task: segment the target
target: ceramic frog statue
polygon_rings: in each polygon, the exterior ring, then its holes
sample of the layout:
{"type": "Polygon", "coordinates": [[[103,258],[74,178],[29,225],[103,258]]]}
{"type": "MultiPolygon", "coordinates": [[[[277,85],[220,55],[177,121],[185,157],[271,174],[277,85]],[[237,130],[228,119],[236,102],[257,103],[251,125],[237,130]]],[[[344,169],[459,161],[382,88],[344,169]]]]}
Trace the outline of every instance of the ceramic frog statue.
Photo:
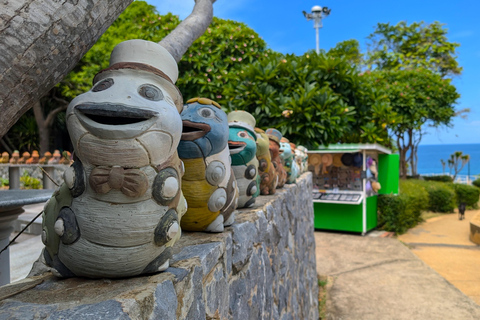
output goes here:
{"type": "Polygon", "coordinates": [[[300,145],[299,147],[298,145],[295,151],[295,158],[300,169],[300,174],[304,173],[308,171],[308,153],[307,155],[308,150],[303,146],[300,145]]]}
{"type": "Polygon", "coordinates": [[[278,179],[277,188],[282,188],[285,184],[287,180],[287,174],[281,160],[280,155],[281,152],[280,147],[280,141],[282,137],[281,132],[273,128],[266,129],[266,133],[269,138],[269,144],[270,142],[269,149],[271,154],[271,158],[277,173],[278,179]]]}
{"type": "Polygon", "coordinates": [[[185,173],[182,179],[182,189],[188,204],[188,208],[180,223],[184,230],[197,231],[222,232],[225,226],[231,225],[234,221],[234,213],[238,199],[238,190],[232,168],[228,143],[228,136],[229,130],[227,116],[218,103],[206,98],[195,98],[188,101],[181,114],[183,125],[183,132],[178,149],[179,155],[185,165],[185,173]]]}
{"type": "Polygon", "coordinates": [[[74,148],[75,162],[64,174],[65,183],[56,191],[44,208],[42,237],[45,247],[43,254],[47,264],[54,269],[54,274],[64,277],[75,276],[117,278],[164,271],[169,265],[171,247],[181,235],[180,220],[186,209],[186,203],[181,190],[181,181],[184,166],[178,157],[177,150],[181,135],[182,124],[180,114],[183,107],[182,96],[174,84],[178,75],[177,64],[171,55],[157,43],[140,40],[131,40],[118,44],[111,53],[110,67],[95,75],[93,89],[76,97],[69,105],[66,113],[67,125],[74,148]]]}
{"type": "Polygon", "coordinates": [[[275,193],[278,182],[278,177],[276,171],[272,162],[269,147],[269,139],[264,130],[255,127],[255,131],[257,135],[257,151],[256,155],[259,162],[260,189],[261,195],[270,195],[275,193]]]}
{"type": "Polygon", "coordinates": [[[229,130],[229,138],[228,143],[232,160],[232,166],[237,182],[239,193],[238,208],[244,208],[252,206],[255,202],[255,199],[258,194],[259,189],[258,174],[258,161],[256,157],[256,135],[254,129],[256,121],[252,115],[245,111],[233,111],[228,114],[229,130]]]}
{"type": "Polygon", "coordinates": [[[287,179],[286,183],[290,184],[295,183],[296,179],[298,176],[298,172],[299,170],[296,161],[294,160],[294,156],[290,143],[284,138],[283,137],[280,143],[280,148],[282,152],[280,156],[283,162],[284,167],[287,173],[287,179]]]}

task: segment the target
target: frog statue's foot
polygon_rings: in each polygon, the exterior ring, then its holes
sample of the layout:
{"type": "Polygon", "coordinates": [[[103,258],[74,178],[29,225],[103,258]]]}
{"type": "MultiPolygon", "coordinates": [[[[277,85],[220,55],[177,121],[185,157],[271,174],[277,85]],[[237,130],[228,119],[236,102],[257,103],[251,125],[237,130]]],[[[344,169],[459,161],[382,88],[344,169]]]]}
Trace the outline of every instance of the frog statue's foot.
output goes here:
{"type": "Polygon", "coordinates": [[[224,219],[223,215],[219,214],[215,220],[211,223],[209,225],[205,230],[207,232],[223,232],[224,230],[224,219]]]}
{"type": "Polygon", "coordinates": [[[60,278],[66,278],[75,277],[76,275],[62,263],[56,254],[52,258],[48,252],[46,248],[44,248],[42,253],[45,260],[45,264],[49,267],[53,275],[60,278]]]}
{"type": "Polygon", "coordinates": [[[140,273],[144,274],[148,274],[155,273],[166,270],[169,266],[169,262],[171,257],[172,257],[172,251],[171,247],[167,247],[160,255],[147,265],[147,267],[140,273]]]}
{"type": "Polygon", "coordinates": [[[235,212],[232,212],[228,219],[223,223],[224,227],[227,227],[231,225],[235,222],[235,212]]]}

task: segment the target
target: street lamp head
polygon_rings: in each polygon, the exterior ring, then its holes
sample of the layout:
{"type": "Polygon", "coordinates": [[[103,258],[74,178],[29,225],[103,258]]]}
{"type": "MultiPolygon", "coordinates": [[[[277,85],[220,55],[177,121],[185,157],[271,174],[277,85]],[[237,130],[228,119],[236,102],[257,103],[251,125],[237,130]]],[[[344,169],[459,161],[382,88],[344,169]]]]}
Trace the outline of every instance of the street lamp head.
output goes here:
{"type": "Polygon", "coordinates": [[[322,12],[322,7],[317,5],[315,6],[313,6],[311,10],[312,12],[313,13],[317,13],[322,12]]]}

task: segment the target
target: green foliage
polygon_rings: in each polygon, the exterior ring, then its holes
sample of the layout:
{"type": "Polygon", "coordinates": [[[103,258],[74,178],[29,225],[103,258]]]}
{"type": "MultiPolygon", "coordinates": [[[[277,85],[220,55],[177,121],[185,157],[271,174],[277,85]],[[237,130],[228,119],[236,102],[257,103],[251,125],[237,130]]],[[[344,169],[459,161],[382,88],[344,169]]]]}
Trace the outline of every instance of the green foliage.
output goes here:
{"type": "Polygon", "coordinates": [[[462,69],[456,60],[456,48],[460,45],[457,43],[449,42],[447,38],[447,31],[442,23],[436,22],[429,24],[415,22],[407,26],[407,21],[402,21],[395,25],[391,25],[388,23],[378,23],[376,30],[367,38],[370,39],[368,56],[367,60],[369,64],[383,70],[392,70],[426,68],[442,76],[461,73],[462,69]]]}
{"type": "Polygon", "coordinates": [[[465,154],[465,156],[461,151],[457,151],[452,154],[451,155],[447,162],[451,173],[452,169],[454,171],[453,180],[455,180],[455,179],[458,174],[470,160],[470,156],[465,154]]]}
{"type": "Polygon", "coordinates": [[[9,185],[9,180],[4,178],[1,178],[0,176],[0,187],[8,187],[9,185]]]}
{"type": "Polygon", "coordinates": [[[456,207],[456,195],[454,190],[446,184],[441,182],[436,182],[431,181],[424,185],[429,195],[429,210],[435,212],[449,213],[453,212],[456,207]]]}
{"type": "Polygon", "coordinates": [[[422,201],[425,201],[425,195],[419,194],[408,195],[404,194],[395,195],[391,194],[383,194],[378,196],[378,210],[379,214],[378,219],[379,224],[384,230],[394,232],[398,234],[403,234],[409,229],[417,225],[421,220],[421,214],[422,210],[416,204],[422,201]]]}
{"type": "Polygon", "coordinates": [[[399,234],[403,233],[414,226],[421,221],[421,213],[427,210],[442,213],[449,213],[453,212],[459,202],[465,202],[467,206],[476,208],[480,197],[480,190],[472,186],[434,181],[412,180],[400,180],[400,191],[399,195],[378,195],[378,218],[379,224],[385,230],[395,232],[399,234]]]}
{"type": "MultiPolygon", "coordinates": [[[[193,43],[184,55],[179,64],[179,77],[176,83],[186,100],[193,97],[200,96],[216,100],[221,100],[223,95],[223,87],[227,81],[228,76],[237,77],[241,74],[242,67],[270,54],[270,50],[266,49],[266,43],[251,29],[244,24],[235,21],[219,19],[214,17],[212,23],[203,35],[193,43]]],[[[170,33],[180,22],[179,18],[169,13],[165,15],[159,15],[154,6],[150,5],[143,1],[134,1],[107,30],[97,42],[87,53],[75,68],[60,84],[63,96],[70,100],[80,94],[89,90],[94,76],[101,70],[108,67],[110,53],[118,43],[131,39],[140,39],[158,42],[170,33]]]]}
{"type": "Polygon", "coordinates": [[[456,206],[456,196],[454,188],[452,186],[453,184],[444,183],[444,182],[415,180],[414,179],[406,181],[400,181],[400,187],[402,191],[409,192],[416,192],[419,190],[426,190],[428,194],[428,201],[423,205],[427,205],[427,209],[434,212],[448,213],[452,212],[456,206]]]}
{"type": "Polygon", "coordinates": [[[24,171],[23,175],[20,178],[20,182],[22,186],[22,189],[41,189],[42,187],[42,185],[39,179],[34,178],[29,175],[27,171],[24,171]]]}
{"type": "Polygon", "coordinates": [[[480,190],[476,187],[463,184],[454,184],[452,183],[449,187],[453,188],[456,194],[456,203],[457,205],[463,202],[464,203],[469,207],[477,208],[480,195],[480,190]]]}
{"type": "Polygon", "coordinates": [[[143,1],[134,1],[115,21],[100,38],[76,66],[59,85],[62,96],[69,100],[84,92],[90,90],[92,84],[93,76],[101,70],[108,67],[110,54],[115,46],[121,42],[132,39],[143,39],[158,42],[174,29],[180,22],[177,16],[172,15],[171,13],[161,16],[157,13],[154,6],[150,5],[143,1]]]}
{"type": "Polygon", "coordinates": [[[473,181],[472,184],[476,187],[480,188],[480,179],[477,179],[473,181]]]}
{"type": "Polygon", "coordinates": [[[274,53],[266,48],[266,44],[257,33],[243,23],[213,18],[212,23],[204,34],[193,43],[179,63],[179,77],[177,85],[186,99],[200,96],[212,99],[216,101],[224,101],[224,86],[232,79],[242,78],[245,67],[259,59],[271,57],[274,53]]]}
{"type": "Polygon", "coordinates": [[[383,93],[396,115],[395,123],[392,127],[396,134],[400,135],[409,129],[417,130],[429,120],[434,127],[443,124],[449,125],[451,120],[455,114],[454,105],[460,96],[452,84],[450,79],[443,79],[438,75],[426,69],[417,69],[415,70],[378,71],[367,73],[370,83],[383,93]]]}
{"type": "Polygon", "coordinates": [[[352,39],[337,43],[335,47],[330,49],[327,53],[327,56],[333,58],[345,58],[351,63],[355,64],[358,68],[363,61],[363,55],[361,54],[359,45],[358,40],[352,39]]]}
{"type": "Polygon", "coordinates": [[[389,146],[388,132],[385,130],[386,122],[391,122],[394,115],[385,100],[380,99],[376,90],[365,83],[354,66],[344,57],[336,58],[310,52],[300,56],[278,54],[260,60],[244,68],[242,77],[230,78],[224,90],[225,100],[219,101],[230,110],[245,110],[253,114],[257,121],[257,126],[262,128],[275,127],[295,143],[315,148],[320,144],[327,144],[341,142],[363,142],[368,143],[381,142],[389,146]]]}
{"type": "Polygon", "coordinates": [[[38,128],[32,110],[30,110],[25,113],[9,131],[7,134],[11,147],[20,151],[21,152],[28,151],[30,152],[35,149],[39,149],[39,145],[38,128]]]}
{"type": "Polygon", "coordinates": [[[452,118],[455,114],[454,106],[459,96],[450,79],[444,79],[448,75],[460,74],[461,68],[456,60],[455,50],[460,44],[448,42],[447,31],[438,21],[427,25],[422,22],[409,25],[403,21],[394,26],[387,23],[379,23],[375,31],[369,36],[370,42],[366,59],[375,80],[371,85],[377,85],[377,89],[383,91],[398,118],[390,128],[396,141],[400,156],[400,170],[402,178],[407,175],[407,162],[406,155],[409,150],[413,156],[409,159],[412,172],[416,176],[416,152],[422,136],[421,127],[426,124],[436,127],[443,125],[450,126],[452,118]]]}
{"type": "Polygon", "coordinates": [[[451,176],[447,175],[439,175],[437,176],[422,176],[425,181],[431,181],[448,182],[453,182],[453,180],[451,176]]]}

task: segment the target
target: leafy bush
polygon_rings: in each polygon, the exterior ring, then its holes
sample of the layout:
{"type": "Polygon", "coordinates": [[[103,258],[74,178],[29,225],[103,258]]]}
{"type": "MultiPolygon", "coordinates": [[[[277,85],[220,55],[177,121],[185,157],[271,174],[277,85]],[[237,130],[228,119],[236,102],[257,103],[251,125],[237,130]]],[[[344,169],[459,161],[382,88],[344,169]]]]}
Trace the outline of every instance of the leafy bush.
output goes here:
{"type": "Polygon", "coordinates": [[[5,187],[9,186],[9,181],[8,179],[0,178],[0,187],[4,187],[5,185],[5,187]]]}
{"type": "MultiPolygon", "coordinates": [[[[413,227],[421,221],[421,212],[420,208],[414,204],[422,200],[422,195],[414,196],[403,194],[396,195],[390,194],[386,194],[384,195],[379,195],[378,200],[379,224],[384,230],[394,232],[398,234],[405,233],[408,229],[413,227]]],[[[429,199],[423,198],[424,201],[429,199]]]]}
{"type": "Polygon", "coordinates": [[[450,185],[442,182],[430,181],[417,181],[424,186],[427,191],[429,195],[429,204],[428,209],[434,212],[449,213],[454,212],[456,205],[456,194],[454,188],[450,185]]]}
{"type": "Polygon", "coordinates": [[[480,179],[477,179],[473,181],[472,184],[476,187],[480,188],[480,179]]]}
{"type": "Polygon", "coordinates": [[[453,182],[453,178],[451,176],[447,175],[440,175],[436,176],[423,176],[423,179],[426,181],[431,181],[448,182],[453,182]]]}
{"type": "Polygon", "coordinates": [[[420,211],[424,211],[428,210],[429,206],[429,195],[423,182],[419,180],[401,180],[400,182],[399,189],[400,193],[409,196],[410,198],[411,205],[415,207],[420,211]]]}
{"type": "Polygon", "coordinates": [[[25,189],[41,189],[42,187],[40,180],[32,177],[25,171],[21,177],[20,176],[20,181],[23,186],[22,188],[25,189]]]}
{"type": "Polygon", "coordinates": [[[467,206],[475,208],[477,208],[480,195],[480,190],[476,187],[463,184],[451,184],[452,188],[454,188],[456,195],[456,201],[457,205],[462,202],[464,202],[467,206]]]}
{"type": "Polygon", "coordinates": [[[421,213],[428,209],[429,199],[429,195],[424,186],[417,180],[402,180],[400,183],[400,194],[398,195],[387,194],[378,196],[378,210],[379,214],[378,221],[380,226],[385,230],[394,232],[398,234],[405,233],[408,229],[413,227],[421,221],[421,213]]]}

